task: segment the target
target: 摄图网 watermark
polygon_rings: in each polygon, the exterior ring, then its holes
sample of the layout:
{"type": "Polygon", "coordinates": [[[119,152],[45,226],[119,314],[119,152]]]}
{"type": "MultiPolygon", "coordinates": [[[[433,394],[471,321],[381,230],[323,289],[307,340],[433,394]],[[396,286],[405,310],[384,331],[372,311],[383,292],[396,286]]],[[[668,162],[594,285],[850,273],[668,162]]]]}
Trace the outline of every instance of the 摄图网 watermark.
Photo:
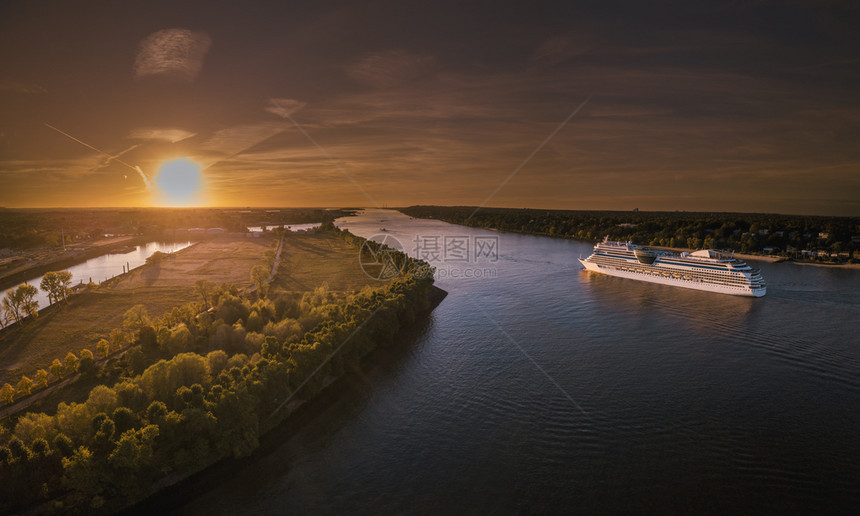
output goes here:
{"type": "MultiPolygon", "coordinates": [[[[487,236],[421,234],[414,236],[410,256],[427,262],[428,266],[412,270],[416,276],[432,275],[435,279],[458,278],[474,279],[479,278],[497,278],[498,271],[492,264],[498,262],[500,254],[499,247],[499,237],[495,235],[487,236]]],[[[363,243],[360,253],[360,264],[363,270],[369,277],[379,280],[388,280],[404,273],[405,263],[397,257],[406,251],[401,242],[390,234],[376,234],[363,243]]]]}

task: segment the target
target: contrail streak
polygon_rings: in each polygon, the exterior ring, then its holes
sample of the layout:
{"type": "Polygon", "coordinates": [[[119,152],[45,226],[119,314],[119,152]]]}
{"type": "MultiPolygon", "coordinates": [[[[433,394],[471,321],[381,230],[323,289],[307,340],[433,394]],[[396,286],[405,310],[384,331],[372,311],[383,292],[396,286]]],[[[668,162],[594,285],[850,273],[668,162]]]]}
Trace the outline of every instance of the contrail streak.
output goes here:
{"type": "Polygon", "coordinates": [[[230,160],[250,149],[272,138],[285,132],[288,129],[282,129],[282,130],[267,136],[261,140],[257,141],[246,147],[226,157],[217,160],[204,167],[200,170],[201,172],[210,168],[214,166],[219,163],[230,160]]]}
{"type": "Polygon", "coordinates": [[[138,173],[144,182],[147,188],[151,187],[150,182],[139,166],[134,166],[108,153],[96,148],[77,138],[45,122],[44,125],[53,130],[88,148],[108,157],[122,164],[138,173]]]}

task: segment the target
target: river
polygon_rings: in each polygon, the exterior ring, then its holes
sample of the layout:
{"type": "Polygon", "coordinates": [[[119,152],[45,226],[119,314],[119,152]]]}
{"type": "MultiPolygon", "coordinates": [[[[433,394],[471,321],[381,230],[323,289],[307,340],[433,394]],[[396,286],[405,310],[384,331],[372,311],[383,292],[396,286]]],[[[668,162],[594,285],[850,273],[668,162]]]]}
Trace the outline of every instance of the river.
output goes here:
{"type": "MultiPolygon", "coordinates": [[[[168,253],[174,252],[190,246],[192,242],[150,242],[145,244],[136,246],[131,250],[125,253],[114,253],[102,255],[73,266],[61,268],[72,273],[72,287],[81,283],[88,283],[91,279],[96,284],[123,273],[124,267],[135,268],[144,264],[146,259],[157,251],[168,253]]],[[[39,304],[39,310],[49,305],[47,294],[39,289],[36,298],[39,304]]],[[[39,275],[24,282],[39,288],[43,275],[39,275]]],[[[0,300],[10,291],[18,287],[12,288],[0,291],[0,300]]]]}
{"type": "Polygon", "coordinates": [[[302,514],[668,512],[698,513],[847,511],[860,505],[860,348],[855,326],[860,319],[860,271],[756,262],[768,284],[768,295],[758,300],[587,274],[575,259],[590,254],[592,245],[575,241],[495,232],[411,218],[396,212],[369,211],[337,222],[360,236],[399,241],[410,254],[439,251],[437,284],[450,294],[401,346],[378,353],[364,373],[347,376],[295,429],[289,421],[252,457],[207,471],[168,496],[163,509],[179,514],[292,513],[302,514]],[[457,240],[468,242],[471,255],[465,258],[457,240]],[[494,240],[499,260],[491,259],[494,240]]]}

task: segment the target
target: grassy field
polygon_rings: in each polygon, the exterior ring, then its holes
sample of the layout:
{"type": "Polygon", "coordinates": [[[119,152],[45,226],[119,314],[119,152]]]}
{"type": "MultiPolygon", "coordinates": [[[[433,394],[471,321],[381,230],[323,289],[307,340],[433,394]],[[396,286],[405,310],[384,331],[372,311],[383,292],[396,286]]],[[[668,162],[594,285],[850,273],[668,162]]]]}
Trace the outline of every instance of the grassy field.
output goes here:
{"type": "Polygon", "coordinates": [[[331,233],[304,234],[287,234],[279,267],[270,289],[271,294],[282,292],[298,292],[312,290],[324,283],[328,284],[329,290],[348,292],[359,290],[368,285],[376,287],[382,286],[384,282],[372,279],[364,273],[359,265],[359,250],[331,233]]]}
{"type": "Polygon", "coordinates": [[[97,340],[107,337],[112,329],[121,327],[123,314],[134,305],[143,304],[151,316],[157,317],[175,307],[194,300],[193,285],[199,278],[221,283],[235,284],[241,288],[250,285],[250,268],[263,261],[265,252],[272,248],[272,238],[205,241],[178,253],[158,266],[144,266],[106,286],[73,296],[62,306],[56,306],[44,311],[39,318],[20,327],[13,327],[0,331],[0,385],[7,382],[15,385],[22,375],[31,375],[40,368],[47,368],[55,358],[63,358],[69,350],[78,353],[84,347],[94,351],[97,340]]]}

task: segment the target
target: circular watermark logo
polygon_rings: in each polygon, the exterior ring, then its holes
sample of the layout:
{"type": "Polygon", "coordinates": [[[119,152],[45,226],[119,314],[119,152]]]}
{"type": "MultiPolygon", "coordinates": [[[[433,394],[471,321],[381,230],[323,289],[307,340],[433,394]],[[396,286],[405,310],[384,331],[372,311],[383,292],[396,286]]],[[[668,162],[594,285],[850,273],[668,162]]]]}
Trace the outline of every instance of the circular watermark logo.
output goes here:
{"type": "Polygon", "coordinates": [[[396,238],[388,234],[378,234],[372,236],[363,243],[360,250],[359,262],[364,274],[373,279],[383,281],[392,279],[402,274],[404,265],[397,260],[398,253],[406,254],[403,246],[396,238]]]}

